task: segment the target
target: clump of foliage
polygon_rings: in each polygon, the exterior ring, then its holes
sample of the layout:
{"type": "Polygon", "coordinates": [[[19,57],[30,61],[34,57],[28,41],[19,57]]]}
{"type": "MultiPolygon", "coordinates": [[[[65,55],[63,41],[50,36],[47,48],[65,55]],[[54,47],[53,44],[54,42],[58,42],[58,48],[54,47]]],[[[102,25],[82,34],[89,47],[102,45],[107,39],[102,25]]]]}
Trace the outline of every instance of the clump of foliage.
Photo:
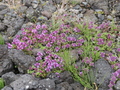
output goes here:
{"type": "MultiPolygon", "coordinates": [[[[117,43],[118,45],[118,42],[116,42],[116,37],[118,37],[119,27],[109,23],[101,23],[103,24],[97,26],[92,22],[87,23],[87,22],[74,21],[70,22],[65,19],[65,18],[61,18],[62,24],[55,21],[54,22],[54,23],[58,23],[49,27],[45,24],[41,25],[34,25],[28,28],[26,28],[22,29],[22,35],[20,36],[15,36],[17,37],[13,39],[13,42],[8,44],[8,48],[14,48],[20,50],[22,50],[29,54],[32,54],[31,50],[35,48],[39,48],[43,50],[43,52],[38,52],[36,58],[36,62],[33,66],[32,65],[28,71],[28,73],[30,73],[36,76],[44,78],[48,75],[53,72],[55,72],[59,73],[65,70],[66,70],[72,73],[74,79],[78,81],[86,88],[93,90],[93,89],[97,90],[97,86],[95,83],[95,79],[93,73],[93,71],[91,71],[91,67],[94,67],[94,62],[101,58],[105,58],[111,65],[116,71],[115,74],[112,74],[116,77],[113,81],[113,76],[110,83],[109,86],[111,90],[116,81],[120,79],[119,74],[120,64],[118,59],[120,56],[120,48],[116,48],[117,43]],[[77,60],[73,57],[71,57],[70,52],[75,49],[78,49],[79,60],[77,60]],[[77,61],[81,61],[82,66],[78,66],[76,63],[77,61]],[[112,53],[113,47],[114,49],[115,47],[117,52],[117,54],[112,53]],[[111,82],[114,82],[114,84],[112,83],[111,82]]],[[[61,16],[66,17],[66,15],[61,16]]]]}
{"type": "Polygon", "coordinates": [[[1,77],[0,80],[0,90],[5,86],[4,81],[1,77]]]}
{"type": "Polygon", "coordinates": [[[4,44],[4,40],[1,34],[0,37],[0,45],[3,45],[4,44]]]}

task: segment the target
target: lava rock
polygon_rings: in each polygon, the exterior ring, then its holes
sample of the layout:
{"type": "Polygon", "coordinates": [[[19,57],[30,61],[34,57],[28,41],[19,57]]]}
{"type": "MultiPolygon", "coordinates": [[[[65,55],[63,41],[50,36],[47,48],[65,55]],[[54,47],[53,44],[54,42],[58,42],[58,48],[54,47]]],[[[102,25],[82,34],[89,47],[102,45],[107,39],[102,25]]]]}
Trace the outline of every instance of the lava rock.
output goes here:
{"type": "Polygon", "coordinates": [[[97,85],[101,85],[100,86],[98,90],[106,90],[110,88],[108,87],[109,81],[113,71],[110,65],[107,61],[103,59],[99,59],[99,60],[95,62],[95,68],[94,72],[95,70],[94,76],[95,74],[96,80],[95,81],[97,85]]]}
{"type": "Polygon", "coordinates": [[[5,86],[5,87],[0,90],[13,90],[12,87],[8,86],[5,86]]]}
{"type": "Polygon", "coordinates": [[[69,83],[70,84],[74,82],[74,81],[71,75],[68,71],[66,71],[59,74],[59,79],[54,81],[56,82],[54,83],[58,84],[64,81],[69,83]]]}
{"type": "Polygon", "coordinates": [[[6,5],[0,5],[0,11],[7,8],[9,7],[6,5]]]}
{"type": "Polygon", "coordinates": [[[26,54],[22,51],[14,49],[10,49],[8,53],[10,53],[8,55],[11,60],[16,64],[14,65],[17,65],[19,72],[23,73],[27,72],[27,71],[31,65],[33,65],[35,62],[35,58],[28,55],[24,55],[26,54]]]}
{"type": "Polygon", "coordinates": [[[27,90],[29,88],[26,87],[28,83],[32,81],[33,79],[34,81],[34,77],[28,74],[27,74],[20,76],[20,77],[11,83],[10,82],[10,86],[14,89],[12,90],[27,90]]]}
{"type": "Polygon", "coordinates": [[[49,18],[53,17],[52,16],[52,12],[48,11],[42,11],[41,14],[46,17],[49,18]]]}
{"type": "Polygon", "coordinates": [[[115,90],[120,90],[120,80],[118,80],[115,85],[115,87],[114,85],[115,90]]]}
{"type": "Polygon", "coordinates": [[[63,82],[59,84],[58,83],[55,90],[73,90],[71,86],[70,86],[68,82],[63,82]]]}
{"type": "Polygon", "coordinates": [[[39,1],[37,0],[33,0],[32,2],[32,6],[34,9],[38,7],[39,1]]]}
{"type": "Polygon", "coordinates": [[[55,90],[55,85],[54,80],[52,80],[48,78],[46,79],[40,80],[38,86],[39,86],[39,90],[55,90]]]}
{"type": "Polygon", "coordinates": [[[0,59],[0,76],[1,76],[6,73],[12,71],[13,71],[13,64],[10,59],[0,59]]]}
{"type": "Polygon", "coordinates": [[[71,84],[70,84],[73,89],[74,90],[84,90],[84,88],[80,83],[76,82],[71,84]]]}
{"type": "Polygon", "coordinates": [[[8,72],[10,73],[6,73],[2,75],[3,80],[4,78],[5,84],[5,85],[9,85],[9,84],[14,81],[19,77],[12,72],[8,72]]]}
{"type": "Polygon", "coordinates": [[[4,23],[0,23],[0,31],[5,31],[7,27],[6,26],[4,23]]]}
{"type": "Polygon", "coordinates": [[[96,22],[98,20],[96,16],[95,15],[93,10],[87,10],[87,11],[84,15],[83,21],[84,20],[85,21],[89,21],[96,22]]]}
{"type": "Polygon", "coordinates": [[[28,7],[32,6],[32,0],[22,0],[22,2],[21,3],[26,6],[28,7]]]}
{"type": "Polygon", "coordinates": [[[0,15],[4,15],[10,11],[11,10],[7,8],[5,9],[4,9],[0,11],[0,15]]]}

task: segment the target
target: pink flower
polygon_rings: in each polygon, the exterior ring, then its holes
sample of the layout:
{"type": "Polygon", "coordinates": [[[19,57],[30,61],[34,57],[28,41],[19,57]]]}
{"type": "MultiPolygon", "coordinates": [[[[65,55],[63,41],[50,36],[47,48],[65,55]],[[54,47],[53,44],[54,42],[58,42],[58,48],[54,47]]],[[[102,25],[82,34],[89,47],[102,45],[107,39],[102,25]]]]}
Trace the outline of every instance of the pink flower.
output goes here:
{"type": "Polygon", "coordinates": [[[61,49],[59,47],[55,47],[55,51],[57,52],[61,49]]]}
{"type": "Polygon", "coordinates": [[[43,24],[42,27],[42,29],[46,29],[47,27],[47,25],[43,24]]]}
{"type": "Polygon", "coordinates": [[[48,44],[47,42],[46,47],[52,47],[52,46],[49,42],[48,44]]]}
{"type": "Polygon", "coordinates": [[[13,46],[12,44],[8,43],[7,45],[10,50],[13,46]]]}
{"type": "Polygon", "coordinates": [[[36,29],[32,29],[32,31],[31,32],[35,34],[37,33],[37,30],[36,29]]]}
{"type": "Polygon", "coordinates": [[[105,53],[103,52],[101,52],[100,55],[101,57],[105,57],[105,53]]]}
{"type": "Polygon", "coordinates": [[[36,25],[36,28],[37,30],[41,28],[41,25],[36,25]]]}
{"type": "Polygon", "coordinates": [[[117,52],[120,52],[120,48],[117,48],[117,52]]]}
{"type": "Polygon", "coordinates": [[[73,30],[76,32],[80,32],[80,30],[79,29],[75,27],[73,30]]]}
{"type": "Polygon", "coordinates": [[[94,49],[98,51],[99,49],[100,51],[99,47],[95,46],[94,49]]]}

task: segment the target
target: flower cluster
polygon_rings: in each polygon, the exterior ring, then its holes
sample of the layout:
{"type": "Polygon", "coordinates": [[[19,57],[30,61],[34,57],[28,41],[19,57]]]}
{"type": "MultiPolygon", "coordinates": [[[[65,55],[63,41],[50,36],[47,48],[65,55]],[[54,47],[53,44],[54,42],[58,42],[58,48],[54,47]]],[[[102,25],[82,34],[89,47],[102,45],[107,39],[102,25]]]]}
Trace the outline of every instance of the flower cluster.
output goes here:
{"type": "Polygon", "coordinates": [[[94,62],[91,62],[94,60],[90,57],[91,58],[88,57],[86,57],[81,61],[89,65],[90,66],[94,66],[94,62]]]}
{"type": "Polygon", "coordinates": [[[111,79],[109,85],[108,85],[110,89],[108,90],[114,90],[112,88],[115,84],[115,83],[119,78],[120,80],[120,69],[119,69],[113,73],[111,77],[111,79]]]}
{"type": "Polygon", "coordinates": [[[30,71],[32,71],[32,74],[36,76],[43,77],[43,78],[47,76],[48,73],[53,72],[56,70],[63,70],[63,65],[64,67],[63,63],[63,59],[62,61],[61,57],[58,56],[58,55],[50,53],[47,53],[50,51],[46,51],[44,54],[40,52],[37,53],[36,62],[31,68],[30,66],[30,71]]]}

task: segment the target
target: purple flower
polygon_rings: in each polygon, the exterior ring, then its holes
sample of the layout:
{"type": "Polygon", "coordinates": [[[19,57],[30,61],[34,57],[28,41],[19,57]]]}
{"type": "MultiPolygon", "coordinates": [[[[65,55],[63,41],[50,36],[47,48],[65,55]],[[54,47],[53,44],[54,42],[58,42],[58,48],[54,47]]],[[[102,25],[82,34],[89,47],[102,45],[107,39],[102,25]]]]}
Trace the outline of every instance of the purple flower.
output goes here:
{"type": "Polygon", "coordinates": [[[66,48],[70,48],[70,44],[66,44],[65,47],[66,48]]]}
{"type": "Polygon", "coordinates": [[[77,42],[84,43],[85,40],[84,39],[81,39],[77,40],[77,42]]]}
{"type": "Polygon", "coordinates": [[[114,87],[112,86],[114,85],[110,83],[108,86],[110,88],[114,87]]]}
{"type": "Polygon", "coordinates": [[[117,48],[117,52],[120,52],[120,48],[117,48]]]}
{"type": "Polygon", "coordinates": [[[94,49],[98,51],[99,49],[100,51],[99,47],[95,46],[94,49]]]}
{"type": "Polygon", "coordinates": [[[35,63],[34,65],[35,67],[39,68],[40,64],[41,63],[35,63]]]}
{"type": "Polygon", "coordinates": [[[12,44],[8,43],[7,45],[10,50],[13,46],[12,44]]]}
{"type": "Polygon", "coordinates": [[[74,37],[67,37],[67,40],[70,41],[76,41],[76,38],[74,37]]]}
{"type": "Polygon", "coordinates": [[[52,46],[49,42],[48,44],[47,42],[46,47],[52,47],[52,46]]]}
{"type": "Polygon", "coordinates": [[[80,32],[80,30],[79,29],[75,27],[73,30],[76,32],[80,32]]]}
{"type": "Polygon", "coordinates": [[[111,39],[112,36],[109,34],[107,36],[108,39],[111,39]]]}
{"type": "Polygon", "coordinates": [[[43,56],[43,53],[42,52],[38,52],[37,55],[39,56],[43,56]]]}
{"type": "Polygon", "coordinates": [[[55,47],[55,51],[57,52],[61,49],[59,47],[55,47]]]}
{"type": "Polygon", "coordinates": [[[36,25],[36,28],[37,30],[41,28],[41,25],[36,25]]]}
{"type": "Polygon", "coordinates": [[[32,31],[31,32],[35,34],[37,33],[37,30],[36,29],[32,29],[32,31]]]}
{"type": "Polygon", "coordinates": [[[27,32],[23,31],[22,34],[23,35],[27,35],[27,32]]]}
{"type": "Polygon", "coordinates": [[[114,42],[110,41],[106,44],[109,46],[112,46],[112,43],[114,42]]]}
{"type": "Polygon", "coordinates": [[[96,36],[101,37],[102,34],[100,33],[96,36]]]}
{"type": "Polygon", "coordinates": [[[117,79],[115,76],[112,76],[111,81],[115,82],[117,79]]]}
{"type": "Polygon", "coordinates": [[[117,71],[113,73],[113,76],[118,77],[120,73],[118,73],[117,71]]]}
{"type": "Polygon", "coordinates": [[[42,27],[42,29],[46,29],[47,27],[47,25],[43,24],[42,27]]]}
{"type": "Polygon", "coordinates": [[[107,59],[111,61],[116,61],[117,57],[113,56],[109,56],[107,59]]]}
{"type": "Polygon", "coordinates": [[[72,43],[72,46],[75,47],[78,45],[76,43],[72,43]]]}
{"type": "Polygon", "coordinates": [[[101,57],[105,57],[105,53],[103,52],[101,52],[100,55],[101,57]]]}
{"type": "Polygon", "coordinates": [[[100,45],[104,44],[104,39],[101,38],[97,39],[98,43],[96,44],[100,45]]]}
{"type": "Polygon", "coordinates": [[[36,61],[38,61],[42,59],[41,55],[40,57],[39,55],[37,58],[36,56],[36,61]]]}
{"type": "Polygon", "coordinates": [[[79,75],[82,76],[83,74],[83,72],[79,72],[79,75]]]}

